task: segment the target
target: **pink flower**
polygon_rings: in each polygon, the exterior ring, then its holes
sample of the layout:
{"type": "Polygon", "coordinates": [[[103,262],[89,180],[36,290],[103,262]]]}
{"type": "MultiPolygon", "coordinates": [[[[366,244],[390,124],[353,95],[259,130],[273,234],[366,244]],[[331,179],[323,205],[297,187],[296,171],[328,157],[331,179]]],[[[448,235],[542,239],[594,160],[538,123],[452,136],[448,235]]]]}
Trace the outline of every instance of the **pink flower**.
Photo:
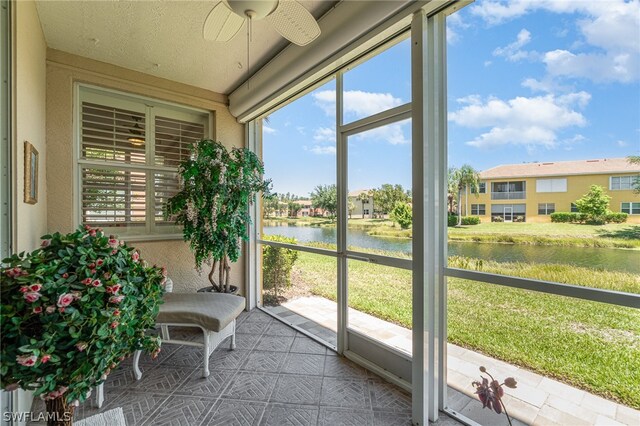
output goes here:
{"type": "Polygon", "coordinates": [[[67,273],[65,273],[61,276],[66,279],[67,278],[69,277],[69,274],[67,273]]]}
{"type": "Polygon", "coordinates": [[[118,327],[119,323],[117,321],[113,321],[110,325],[111,328],[114,329],[118,327]]]}
{"type": "Polygon", "coordinates": [[[89,235],[93,237],[97,236],[96,235],[96,231],[95,229],[91,229],[90,231],[89,229],[89,235]]]}
{"type": "Polygon", "coordinates": [[[107,293],[114,294],[114,295],[117,294],[121,287],[119,284],[114,284],[116,285],[108,286],[106,289],[107,293]]]}
{"type": "Polygon", "coordinates": [[[115,249],[111,251],[111,255],[114,255],[118,253],[118,251],[119,250],[115,249]]]}
{"type": "Polygon", "coordinates": [[[29,288],[27,286],[23,286],[20,288],[20,292],[25,293],[29,291],[29,288]]]}
{"type": "Polygon", "coordinates": [[[103,275],[103,276],[105,280],[109,280],[111,277],[111,273],[109,272],[105,272],[103,275]]]}
{"type": "Polygon", "coordinates": [[[38,306],[33,308],[33,313],[38,314],[42,313],[43,309],[41,306],[38,306]]]}
{"type": "Polygon", "coordinates": [[[46,313],[50,314],[55,312],[56,308],[55,306],[51,305],[46,308],[46,313]]]}
{"type": "Polygon", "coordinates": [[[75,299],[73,294],[69,293],[65,293],[65,294],[60,295],[57,302],[57,307],[62,308],[69,306],[74,300],[75,299]]]}
{"type": "Polygon", "coordinates": [[[91,285],[92,281],[92,278],[86,278],[80,282],[83,284],[86,285],[91,285]]]}
{"type": "Polygon", "coordinates": [[[91,227],[89,225],[85,225],[84,229],[85,227],[85,230],[89,231],[87,230],[91,230],[91,227]]]}
{"type": "Polygon", "coordinates": [[[120,296],[111,296],[109,299],[109,303],[113,303],[117,304],[121,303],[124,299],[124,296],[122,295],[118,295],[120,296]]]}
{"type": "Polygon", "coordinates": [[[58,309],[60,313],[64,313],[66,309],[65,307],[61,307],[58,309]]]}
{"type": "Polygon", "coordinates": [[[29,367],[34,366],[37,360],[37,356],[33,355],[22,355],[16,357],[17,362],[21,365],[29,367]]]}
{"type": "Polygon", "coordinates": [[[110,239],[108,241],[108,245],[112,248],[117,248],[119,244],[118,240],[112,237],[110,237],[110,239]]]}
{"type": "Polygon", "coordinates": [[[133,251],[131,255],[132,259],[134,262],[138,262],[140,257],[139,252],[135,251],[133,251]]]}
{"type": "Polygon", "coordinates": [[[48,362],[51,358],[51,356],[47,354],[44,354],[41,358],[41,363],[43,363],[43,364],[48,362]]]}
{"type": "Polygon", "coordinates": [[[167,277],[168,273],[167,272],[167,268],[163,266],[161,269],[161,272],[164,277],[167,277]]]}
{"type": "Polygon", "coordinates": [[[95,263],[91,263],[86,266],[90,269],[94,269],[96,265],[95,263]]]}
{"type": "Polygon", "coordinates": [[[26,302],[32,303],[36,301],[42,296],[40,293],[36,292],[26,292],[28,293],[24,293],[24,298],[28,301],[26,302]]]}
{"type": "Polygon", "coordinates": [[[102,259],[97,259],[95,263],[96,263],[97,267],[99,267],[103,265],[104,264],[104,260],[102,259]]]}
{"type": "Polygon", "coordinates": [[[39,292],[42,287],[42,285],[38,283],[37,283],[29,286],[29,290],[33,292],[39,292]]]}
{"type": "Polygon", "coordinates": [[[91,284],[94,287],[98,287],[102,285],[101,281],[98,279],[94,280],[93,280],[91,284]]]}
{"type": "Polygon", "coordinates": [[[91,269],[90,272],[92,275],[95,275],[97,271],[96,269],[91,269]]]}
{"type": "Polygon", "coordinates": [[[51,240],[50,239],[46,239],[42,241],[41,246],[42,248],[47,247],[51,244],[51,240]]]}
{"type": "Polygon", "coordinates": [[[68,388],[61,385],[58,389],[51,392],[46,395],[43,399],[48,400],[55,399],[61,396],[66,392],[68,388]]]}
{"type": "Polygon", "coordinates": [[[119,309],[115,309],[113,313],[114,316],[120,316],[121,313],[119,309]]]}
{"type": "Polygon", "coordinates": [[[85,342],[79,342],[74,346],[76,347],[78,351],[82,352],[87,348],[88,344],[85,342]]]}

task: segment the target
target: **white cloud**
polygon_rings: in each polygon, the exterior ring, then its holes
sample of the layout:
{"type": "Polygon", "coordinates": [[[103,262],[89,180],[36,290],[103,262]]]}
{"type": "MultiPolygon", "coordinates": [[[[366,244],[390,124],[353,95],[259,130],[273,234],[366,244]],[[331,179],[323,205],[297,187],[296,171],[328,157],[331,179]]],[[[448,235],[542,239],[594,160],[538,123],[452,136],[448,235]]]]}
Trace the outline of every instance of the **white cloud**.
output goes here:
{"type": "Polygon", "coordinates": [[[333,146],[325,146],[315,145],[309,150],[313,153],[319,155],[335,155],[337,149],[333,146]]]}
{"type": "Polygon", "coordinates": [[[622,140],[618,140],[616,143],[618,147],[627,147],[629,145],[626,141],[622,140]]]}
{"type": "MultiPolygon", "coordinates": [[[[389,93],[366,92],[357,90],[344,92],[344,106],[345,114],[357,119],[369,116],[392,108],[401,105],[403,101],[389,93]]],[[[335,116],[335,91],[331,90],[324,90],[313,94],[316,104],[329,116],[335,116]]]]}
{"type": "Polygon", "coordinates": [[[331,142],[335,143],[336,137],[336,131],[332,128],[321,127],[316,129],[315,128],[313,139],[318,142],[331,142]]]}
{"type": "Polygon", "coordinates": [[[296,129],[301,135],[306,135],[306,130],[304,126],[297,126],[296,129]]]}
{"type": "Polygon", "coordinates": [[[499,24],[538,10],[544,10],[554,13],[572,13],[579,14],[581,18],[575,21],[584,40],[579,40],[568,50],[555,50],[544,53],[539,57],[545,64],[550,75],[558,77],[584,78],[599,82],[632,82],[640,79],[640,0],[573,1],[561,0],[521,0],[513,1],[496,0],[482,2],[471,7],[472,13],[480,17],[489,25],[499,24]]]}
{"type": "Polygon", "coordinates": [[[276,133],[276,129],[263,124],[263,132],[267,134],[271,134],[276,133]]]}
{"type": "Polygon", "coordinates": [[[496,48],[493,52],[493,56],[500,56],[504,57],[508,60],[513,62],[528,58],[532,53],[521,49],[531,41],[531,34],[527,29],[522,29],[518,34],[516,40],[506,46],[496,48]]]}
{"type": "Polygon", "coordinates": [[[560,96],[549,95],[533,97],[518,97],[505,101],[494,97],[483,100],[477,95],[470,96],[457,100],[463,107],[449,114],[449,120],[463,127],[481,129],[490,128],[472,140],[465,142],[469,145],[482,148],[506,145],[518,145],[530,147],[541,146],[548,148],[555,148],[558,144],[558,133],[562,130],[576,126],[581,127],[587,124],[585,117],[575,108],[584,108],[590,99],[590,95],[584,91],[560,96]]]}
{"type": "Polygon", "coordinates": [[[381,140],[393,145],[397,145],[410,143],[410,139],[405,136],[404,131],[405,126],[409,124],[408,120],[403,122],[389,125],[373,129],[357,135],[356,138],[360,139],[381,140]]]}

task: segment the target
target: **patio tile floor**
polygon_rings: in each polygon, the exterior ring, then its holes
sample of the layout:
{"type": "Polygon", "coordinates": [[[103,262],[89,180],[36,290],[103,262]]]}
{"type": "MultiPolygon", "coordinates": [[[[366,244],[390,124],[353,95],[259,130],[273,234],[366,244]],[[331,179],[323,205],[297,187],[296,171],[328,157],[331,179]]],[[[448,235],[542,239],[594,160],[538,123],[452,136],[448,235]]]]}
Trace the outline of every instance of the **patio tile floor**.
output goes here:
{"type": "MultiPolygon", "coordinates": [[[[76,420],[122,406],[128,426],[182,425],[186,426],[207,425],[332,425],[411,425],[411,396],[399,388],[382,380],[309,338],[258,310],[241,314],[238,323],[237,341],[243,343],[230,352],[227,339],[212,355],[210,360],[211,376],[202,379],[200,349],[185,346],[165,345],[158,359],[154,361],[144,357],[141,366],[143,377],[139,382],[133,377],[130,359],[126,360],[105,381],[105,403],[100,411],[93,406],[93,397],[76,408],[76,420]]],[[[198,338],[192,328],[170,330],[176,338],[194,340],[198,338]]],[[[444,415],[437,424],[449,426],[458,425],[457,421],[444,415]]],[[[36,413],[44,411],[44,403],[37,397],[31,410],[36,413]]]]}
{"type": "MultiPolygon", "coordinates": [[[[628,407],[521,368],[455,345],[448,344],[448,379],[450,408],[482,424],[501,424],[504,418],[481,408],[477,400],[468,396],[472,394],[471,382],[479,377],[479,366],[483,365],[497,377],[514,376],[518,381],[518,388],[508,390],[505,400],[510,413],[515,418],[527,424],[544,425],[595,424],[616,425],[621,424],[640,425],[640,411],[628,407]]],[[[337,309],[336,303],[323,298],[310,296],[291,300],[277,307],[265,308],[285,320],[314,334],[319,328],[323,331],[319,336],[331,344],[335,344],[337,309]]],[[[351,327],[406,353],[411,353],[411,330],[393,324],[353,309],[349,309],[349,323],[351,327]]]]}

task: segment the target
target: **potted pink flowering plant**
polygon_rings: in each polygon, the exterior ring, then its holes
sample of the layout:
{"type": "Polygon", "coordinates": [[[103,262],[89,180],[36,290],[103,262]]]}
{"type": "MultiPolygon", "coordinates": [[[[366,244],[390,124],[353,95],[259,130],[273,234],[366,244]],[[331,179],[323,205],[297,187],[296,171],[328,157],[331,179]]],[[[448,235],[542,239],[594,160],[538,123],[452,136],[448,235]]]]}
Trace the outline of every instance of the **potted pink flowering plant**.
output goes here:
{"type": "Polygon", "coordinates": [[[20,388],[33,391],[45,400],[50,424],[66,425],[72,423],[74,406],[87,398],[94,387],[103,382],[114,368],[135,350],[143,349],[155,355],[160,349],[159,338],[145,334],[145,330],[154,327],[167,274],[164,268],[150,267],[141,259],[138,251],[97,229],[86,227],[66,235],[58,233],[43,236],[42,247],[30,253],[15,254],[4,260],[0,270],[1,290],[1,328],[2,342],[0,366],[0,386],[8,391],[20,388]]]}

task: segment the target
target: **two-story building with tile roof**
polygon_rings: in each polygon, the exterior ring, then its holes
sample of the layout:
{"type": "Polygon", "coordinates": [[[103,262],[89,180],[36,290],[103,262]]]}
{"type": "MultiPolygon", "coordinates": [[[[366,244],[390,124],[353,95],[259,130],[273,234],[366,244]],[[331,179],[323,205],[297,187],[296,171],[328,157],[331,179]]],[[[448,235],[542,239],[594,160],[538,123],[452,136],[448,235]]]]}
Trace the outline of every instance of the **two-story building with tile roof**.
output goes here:
{"type": "Polygon", "coordinates": [[[506,221],[549,222],[551,213],[576,211],[575,201],[587,193],[591,185],[600,185],[611,198],[610,205],[611,211],[628,213],[628,223],[640,223],[640,194],[633,192],[633,182],[640,174],[640,165],[632,164],[625,158],[545,162],[502,165],[480,172],[481,180],[479,194],[472,194],[468,188],[461,200],[463,214],[479,216],[484,223],[499,217],[506,221]]]}

